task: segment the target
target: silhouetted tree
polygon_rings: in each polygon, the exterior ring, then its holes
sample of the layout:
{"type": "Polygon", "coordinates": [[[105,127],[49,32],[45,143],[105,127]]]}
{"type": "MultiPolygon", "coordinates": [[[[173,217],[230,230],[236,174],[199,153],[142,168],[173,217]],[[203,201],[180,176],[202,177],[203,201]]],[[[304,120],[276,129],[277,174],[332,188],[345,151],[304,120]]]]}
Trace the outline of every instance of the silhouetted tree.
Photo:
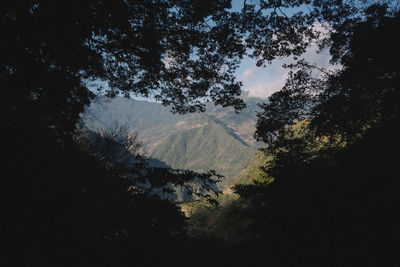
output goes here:
{"type": "Polygon", "coordinates": [[[245,251],[258,257],[256,262],[267,262],[277,265],[326,265],[330,266],[347,265],[356,266],[373,265],[396,266],[400,261],[396,250],[400,235],[396,226],[399,222],[396,212],[400,205],[400,178],[396,162],[400,145],[399,141],[400,65],[400,44],[396,35],[400,25],[400,12],[385,5],[370,3],[356,20],[343,19],[341,23],[334,25],[330,38],[333,61],[341,63],[341,69],[334,71],[318,69],[323,74],[316,77],[315,73],[317,66],[301,60],[291,66],[293,69],[284,87],[269,98],[270,102],[262,105],[262,110],[259,114],[256,136],[270,145],[265,149],[273,158],[266,171],[268,176],[275,178],[272,183],[258,183],[248,186],[236,186],[236,191],[251,203],[241,214],[253,219],[251,230],[253,241],[246,245],[245,251]],[[264,248],[272,252],[266,258],[260,253],[264,248]]]}

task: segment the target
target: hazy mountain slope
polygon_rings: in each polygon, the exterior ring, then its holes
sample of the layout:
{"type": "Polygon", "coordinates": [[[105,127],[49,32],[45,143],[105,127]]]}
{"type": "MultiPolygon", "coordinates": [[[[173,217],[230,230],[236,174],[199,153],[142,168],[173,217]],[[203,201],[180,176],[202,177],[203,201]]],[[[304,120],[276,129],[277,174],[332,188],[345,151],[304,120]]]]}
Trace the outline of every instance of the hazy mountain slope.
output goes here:
{"type": "Polygon", "coordinates": [[[223,189],[227,182],[235,176],[240,170],[244,168],[246,161],[254,156],[255,150],[249,146],[229,129],[214,119],[207,117],[197,121],[198,124],[194,125],[192,129],[184,130],[172,134],[156,147],[151,156],[165,162],[173,168],[189,169],[197,171],[205,171],[213,169],[227,178],[218,186],[223,189]]]}
{"type": "MultiPolygon", "coordinates": [[[[113,99],[103,98],[98,98],[87,108],[83,118],[88,128],[92,130],[96,130],[102,128],[111,128],[116,120],[120,124],[127,124],[128,128],[133,132],[137,132],[140,138],[144,143],[144,148],[150,152],[155,148],[162,139],[175,132],[192,127],[194,122],[204,115],[196,113],[183,115],[173,114],[170,112],[170,108],[163,106],[159,103],[135,100],[117,97],[113,99]]],[[[233,109],[218,107],[212,104],[208,104],[206,114],[213,116],[231,127],[239,137],[251,146],[257,146],[253,136],[255,130],[256,116],[255,111],[259,109],[256,104],[261,102],[262,100],[258,98],[249,98],[245,101],[248,107],[239,113],[235,113],[233,109]]]]}
{"type": "Polygon", "coordinates": [[[89,129],[95,130],[103,128],[111,128],[115,122],[127,125],[131,132],[138,132],[138,137],[142,140],[146,149],[151,149],[157,145],[159,141],[173,132],[185,128],[186,121],[190,121],[195,114],[189,114],[184,116],[171,113],[168,108],[164,107],[158,103],[142,101],[138,101],[130,99],[122,98],[109,99],[105,98],[99,98],[87,108],[83,117],[86,124],[89,129]]]}
{"type": "Polygon", "coordinates": [[[87,127],[92,130],[107,129],[112,130],[114,123],[126,124],[130,132],[137,132],[139,140],[143,141],[143,148],[141,152],[143,155],[153,157],[165,162],[172,167],[179,168],[185,168],[200,171],[216,170],[230,179],[240,172],[249,158],[253,157],[256,150],[260,145],[256,143],[253,137],[257,118],[255,112],[258,108],[257,104],[263,100],[256,98],[245,98],[247,108],[237,114],[233,109],[218,107],[212,104],[208,104],[206,113],[200,113],[181,115],[171,113],[169,108],[158,103],[128,99],[119,97],[112,99],[100,97],[93,102],[82,116],[87,127]]]}

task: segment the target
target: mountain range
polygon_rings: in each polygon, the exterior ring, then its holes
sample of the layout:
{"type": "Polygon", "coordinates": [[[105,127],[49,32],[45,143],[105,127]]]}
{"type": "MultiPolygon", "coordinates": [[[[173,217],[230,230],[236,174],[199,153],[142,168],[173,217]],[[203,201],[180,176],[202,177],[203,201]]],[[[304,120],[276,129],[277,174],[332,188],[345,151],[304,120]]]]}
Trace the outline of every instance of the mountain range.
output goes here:
{"type": "Polygon", "coordinates": [[[218,107],[212,104],[207,104],[206,113],[192,113],[184,115],[172,114],[169,108],[157,103],[117,97],[112,99],[102,97],[95,99],[82,116],[87,127],[92,131],[107,130],[112,130],[115,125],[125,125],[131,133],[137,133],[139,139],[143,144],[140,153],[147,157],[161,161],[173,168],[186,169],[203,172],[211,169],[225,176],[222,182],[217,186],[223,190],[237,174],[246,166],[246,162],[255,156],[257,150],[262,144],[256,142],[253,137],[257,118],[256,113],[258,106],[263,100],[258,98],[244,97],[247,108],[237,114],[233,109],[218,107]]]}

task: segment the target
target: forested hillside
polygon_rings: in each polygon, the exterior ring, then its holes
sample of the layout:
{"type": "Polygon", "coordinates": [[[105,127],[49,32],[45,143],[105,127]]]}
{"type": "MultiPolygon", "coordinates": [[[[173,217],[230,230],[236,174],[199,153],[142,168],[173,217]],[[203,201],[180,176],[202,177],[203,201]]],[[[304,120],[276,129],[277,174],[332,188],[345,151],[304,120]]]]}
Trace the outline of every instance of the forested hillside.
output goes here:
{"type": "Polygon", "coordinates": [[[253,223],[252,219],[240,213],[248,207],[248,202],[237,194],[233,192],[234,186],[239,185],[247,185],[252,184],[256,181],[259,182],[272,181],[271,177],[266,177],[265,169],[268,168],[268,164],[271,160],[271,156],[264,152],[260,151],[247,161],[245,167],[234,178],[229,181],[225,187],[224,194],[213,198],[218,204],[218,206],[212,205],[208,200],[193,202],[188,202],[182,205],[182,209],[185,211],[193,225],[188,232],[193,236],[204,235],[220,239],[229,244],[238,244],[247,240],[250,238],[249,227],[253,223]]]}
{"type": "Polygon", "coordinates": [[[263,181],[266,179],[265,168],[268,168],[267,163],[271,160],[270,156],[262,151],[259,151],[257,154],[253,155],[253,157],[249,159],[244,167],[227,185],[226,189],[230,193],[232,187],[238,184],[250,184],[256,180],[259,181],[263,181]]]}
{"type": "Polygon", "coordinates": [[[158,145],[151,154],[151,156],[165,162],[173,168],[185,169],[189,169],[197,171],[205,171],[211,169],[227,177],[217,186],[222,190],[225,186],[236,174],[242,170],[247,160],[254,156],[255,150],[248,145],[229,128],[217,119],[205,115],[197,119],[191,129],[186,130],[182,130],[169,136],[158,145]]]}
{"type": "Polygon", "coordinates": [[[158,103],[119,98],[111,100],[100,98],[89,107],[83,117],[87,126],[90,130],[112,129],[115,123],[126,126],[131,133],[137,133],[139,139],[143,144],[142,154],[161,161],[174,168],[185,169],[204,172],[214,170],[226,177],[218,185],[219,189],[224,189],[231,179],[243,169],[248,159],[253,157],[261,143],[256,143],[253,136],[255,130],[257,105],[262,99],[245,97],[247,108],[240,113],[236,113],[232,110],[220,108],[210,104],[206,114],[188,114],[184,115],[172,114],[169,108],[164,107],[158,103]]]}
{"type": "MultiPolygon", "coordinates": [[[[112,99],[101,97],[95,100],[86,110],[83,116],[86,125],[93,130],[112,128],[115,122],[121,125],[126,124],[131,132],[137,132],[139,139],[143,141],[145,151],[150,153],[159,143],[163,139],[170,134],[175,132],[193,127],[194,123],[203,117],[203,114],[193,113],[182,115],[171,113],[171,108],[163,106],[155,102],[142,101],[117,97],[112,99]]],[[[256,103],[261,103],[263,99],[251,97],[244,97],[247,107],[238,114],[233,109],[218,107],[210,103],[207,106],[206,114],[211,116],[219,120],[234,131],[246,144],[253,147],[260,146],[253,137],[257,118],[256,113],[259,109],[256,103]]]]}

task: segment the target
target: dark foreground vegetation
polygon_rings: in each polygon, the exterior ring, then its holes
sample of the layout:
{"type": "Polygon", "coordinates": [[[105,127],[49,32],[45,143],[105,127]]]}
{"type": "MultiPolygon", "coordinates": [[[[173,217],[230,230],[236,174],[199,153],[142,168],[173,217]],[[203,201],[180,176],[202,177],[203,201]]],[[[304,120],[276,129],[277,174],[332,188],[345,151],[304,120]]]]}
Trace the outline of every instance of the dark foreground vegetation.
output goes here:
{"type": "Polygon", "coordinates": [[[400,44],[399,37],[400,21],[399,2],[389,1],[244,1],[241,11],[230,11],[230,1],[175,1],[171,0],[119,1],[44,1],[7,1],[1,1],[0,69],[1,99],[2,196],[5,208],[2,217],[2,234],[6,257],[16,266],[157,266],[161,265],[207,266],[398,266],[400,179],[398,169],[400,146],[400,44]],[[97,92],[111,97],[119,94],[153,96],[179,113],[203,111],[207,100],[240,110],[244,105],[240,97],[240,82],[235,81],[234,72],[244,55],[254,57],[260,66],[278,58],[292,55],[296,58],[285,86],[261,106],[255,136],[268,144],[262,166],[250,184],[236,185],[233,189],[239,196],[219,218],[227,223],[225,229],[232,225],[233,233],[227,239],[209,232],[188,236],[188,221],[175,203],[164,196],[180,188],[199,196],[216,190],[214,184],[220,177],[213,172],[199,174],[194,172],[150,167],[137,153],[139,146],[136,139],[122,130],[119,135],[89,132],[83,128],[79,116],[97,92]],[[300,58],[312,42],[330,51],[332,62],[341,64],[338,70],[323,69],[300,58]]]}

